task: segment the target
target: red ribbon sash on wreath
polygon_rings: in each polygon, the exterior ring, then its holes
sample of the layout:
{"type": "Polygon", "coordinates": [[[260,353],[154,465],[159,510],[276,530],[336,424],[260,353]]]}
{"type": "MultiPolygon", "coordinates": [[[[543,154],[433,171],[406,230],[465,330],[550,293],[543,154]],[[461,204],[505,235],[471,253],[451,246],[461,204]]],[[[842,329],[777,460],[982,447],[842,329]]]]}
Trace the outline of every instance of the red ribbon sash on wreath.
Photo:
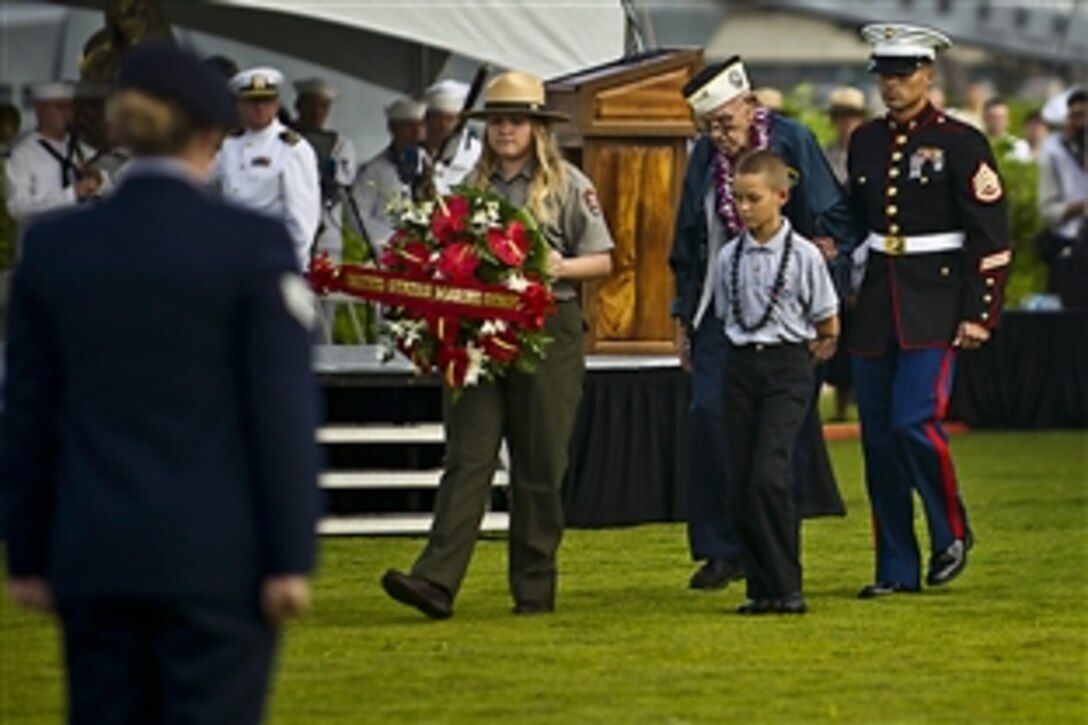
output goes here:
{"type": "Polygon", "coordinates": [[[544,288],[538,283],[530,283],[524,292],[517,292],[505,286],[470,282],[455,283],[433,280],[423,280],[396,273],[359,265],[347,264],[324,276],[318,270],[311,270],[311,277],[319,292],[337,291],[382,304],[402,307],[425,314],[446,315],[458,318],[503,320],[531,327],[542,327],[542,316],[549,311],[551,299],[541,299],[539,294],[544,288]],[[312,278],[325,276],[319,281],[312,278]]]}

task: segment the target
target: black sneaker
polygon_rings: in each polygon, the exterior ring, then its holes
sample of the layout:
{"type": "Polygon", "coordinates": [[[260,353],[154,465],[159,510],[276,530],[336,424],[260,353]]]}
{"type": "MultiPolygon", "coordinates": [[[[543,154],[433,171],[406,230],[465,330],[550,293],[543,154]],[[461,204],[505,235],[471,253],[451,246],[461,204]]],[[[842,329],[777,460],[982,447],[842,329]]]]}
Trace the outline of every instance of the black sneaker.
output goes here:
{"type": "Polygon", "coordinates": [[[721,559],[709,559],[694,573],[689,582],[689,588],[699,590],[715,590],[724,588],[732,581],[736,581],[744,578],[744,572],[742,564],[738,561],[721,559]]]}
{"type": "Polygon", "coordinates": [[[452,597],[446,589],[421,577],[415,576],[390,569],[382,576],[381,583],[384,591],[396,601],[414,607],[429,617],[435,619],[446,619],[453,616],[452,597]]]}
{"type": "Polygon", "coordinates": [[[968,547],[964,540],[958,539],[943,551],[933,555],[931,558],[926,581],[929,586],[939,586],[947,583],[959,575],[967,565],[967,553],[968,547]]]}
{"type": "Polygon", "coordinates": [[[803,614],[807,612],[807,606],[804,598],[801,593],[796,593],[772,601],[770,605],[770,613],[777,614],[803,614]]]}
{"type": "Polygon", "coordinates": [[[859,591],[857,595],[859,599],[873,599],[903,593],[916,593],[920,590],[914,587],[910,587],[894,582],[878,582],[864,587],[859,591]]]}

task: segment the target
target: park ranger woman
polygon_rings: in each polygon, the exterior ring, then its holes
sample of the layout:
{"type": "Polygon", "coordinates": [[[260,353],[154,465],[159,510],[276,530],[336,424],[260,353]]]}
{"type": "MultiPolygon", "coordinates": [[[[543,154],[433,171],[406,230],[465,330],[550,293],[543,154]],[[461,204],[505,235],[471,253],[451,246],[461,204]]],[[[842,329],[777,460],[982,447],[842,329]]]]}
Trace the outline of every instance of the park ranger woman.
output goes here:
{"type": "Polygon", "coordinates": [[[563,529],[560,489],[568,461],[568,443],[581,394],[583,374],[583,319],[576,297],[576,283],[609,275],[612,267],[610,252],[613,243],[589,179],[561,158],[550,125],[566,118],[545,108],[543,82],[530,74],[515,71],[499,75],[488,85],[484,109],[473,114],[486,120],[486,143],[481,158],[466,183],[491,191],[514,205],[526,207],[539,222],[552,249],[551,268],[558,311],[547,323],[546,332],[553,340],[535,374],[512,372],[507,377],[466,388],[454,404],[447,393],[445,421],[446,459],[428,544],[407,575],[390,569],[381,580],[388,595],[437,619],[448,618],[469,562],[490,493],[500,443],[505,437],[510,451],[511,509],[509,547],[509,581],[516,615],[542,613],[554,610],[557,579],[556,555],[563,529]]]}

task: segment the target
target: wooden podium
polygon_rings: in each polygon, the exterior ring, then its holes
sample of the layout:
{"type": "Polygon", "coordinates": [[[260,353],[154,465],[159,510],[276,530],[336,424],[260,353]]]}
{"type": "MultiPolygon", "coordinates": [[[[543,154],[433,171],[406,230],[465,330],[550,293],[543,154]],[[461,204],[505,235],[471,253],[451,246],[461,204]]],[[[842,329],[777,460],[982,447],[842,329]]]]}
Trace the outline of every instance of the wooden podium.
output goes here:
{"type": "Polygon", "coordinates": [[[613,275],[605,281],[585,286],[582,299],[589,324],[588,351],[606,354],[672,354],[676,348],[669,308],[673,295],[673,281],[668,259],[687,160],[688,142],[695,132],[690,112],[680,90],[702,66],[702,50],[660,50],[557,78],[547,82],[548,106],[569,115],[572,122],[557,126],[558,139],[568,159],[580,167],[596,185],[601,206],[615,240],[613,275]]]}

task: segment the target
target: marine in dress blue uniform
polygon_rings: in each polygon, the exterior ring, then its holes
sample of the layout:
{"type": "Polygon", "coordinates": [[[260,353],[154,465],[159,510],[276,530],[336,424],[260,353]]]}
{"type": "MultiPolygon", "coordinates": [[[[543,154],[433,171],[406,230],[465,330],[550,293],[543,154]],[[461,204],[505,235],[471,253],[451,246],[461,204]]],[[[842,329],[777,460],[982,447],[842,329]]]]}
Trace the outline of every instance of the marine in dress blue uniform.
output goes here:
{"type": "Polygon", "coordinates": [[[310,322],[313,306],[282,223],[209,197],[194,162],[180,160],[195,150],[209,164],[223,129],[233,124],[233,100],[223,81],[197,59],[171,47],[151,46],[132,51],[120,74],[119,127],[137,154],[117,192],[99,204],[37,222],[28,229],[26,250],[14,277],[6,358],[5,415],[7,458],[0,480],[10,496],[7,555],[9,583],[18,602],[39,607],[55,604],[63,630],[71,723],[255,723],[261,719],[277,638],[276,615],[284,612],[283,585],[300,585],[314,565],[317,506],[316,394],[310,366],[310,322]],[[126,120],[129,114],[163,130],[161,142],[141,141],[126,120]]]}
{"type": "Polygon", "coordinates": [[[921,567],[913,520],[913,492],[918,491],[923,502],[932,550],[926,582],[931,585],[945,584],[964,570],[972,537],[942,422],[952,384],[956,351],[982,345],[999,321],[1005,275],[1010,262],[1008,209],[990,146],[982,133],[935,108],[926,101],[936,51],[951,44],[943,34],[916,26],[880,24],[866,26],[861,33],[874,45],[870,69],[877,74],[889,114],[861,126],[852,137],[849,153],[850,194],[859,222],[869,233],[859,254],[864,270],[850,343],[863,438],[867,486],[872,507],[876,556],[875,581],[858,594],[866,598],[921,588],[921,567]]]}
{"type": "MultiPolygon", "coordinates": [[[[740,576],[738,564],[741,552],[728,504],[725,463],[721,446],[722,430],[721,372],[726,354],[726,340],[721,323],[716,318],[712,302],[714,260],[724,244],[743,230],[725,228],[716,211],[717,199],[713,162],[714,144],[709,134],[698,137],[690,155],[670,256],[676,291],[671,310],[690,349],[691,382],[689,478],[687,484],[688,537],[693,559],[707,562],[691,579],[692,588],[717,588],[740,576]]],[[[857,236],[847,200],[814,137],[803,125],[771,112],[767,146],[790,166],[793,186],[784,213],[794,229],[807,238],[830,237],[840,251],[836,266],[846,262],[857,236]]],[[[826,451],[817,412],[814,405],[801,431],[794,459],[794,481],[799,513],[814,515],[843,512],[842,505],[826,451]]],[[[727,104],[751,95],[750,84],[739,57],[704,69],[683,89],[697,119],[706,118],[727,104]]]]}

